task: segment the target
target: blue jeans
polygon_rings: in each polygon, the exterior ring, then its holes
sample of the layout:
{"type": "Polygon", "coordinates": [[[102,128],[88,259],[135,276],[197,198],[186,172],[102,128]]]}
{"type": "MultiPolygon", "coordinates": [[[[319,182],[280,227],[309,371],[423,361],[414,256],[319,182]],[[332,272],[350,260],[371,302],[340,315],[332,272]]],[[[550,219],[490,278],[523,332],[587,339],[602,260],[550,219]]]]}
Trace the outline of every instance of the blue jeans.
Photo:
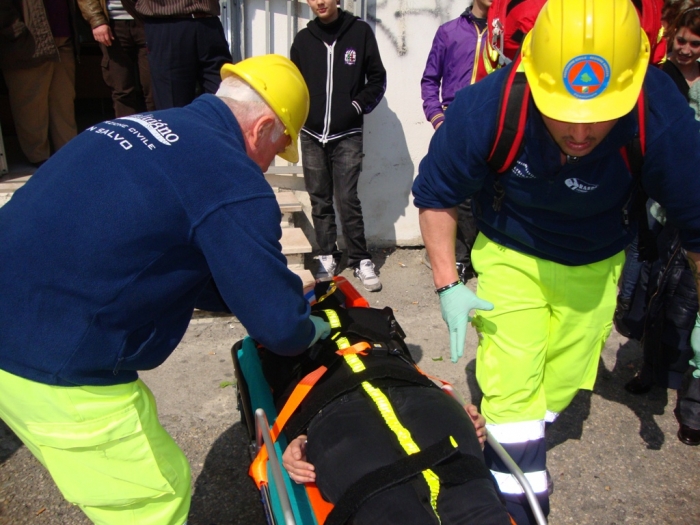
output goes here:
{"type": "Polygon", "coordinates": [[[638,243],[639,239],[637,234],[630,244],[627,251],[625,263],[620,281],[619,292],[619,297],[626,299],[631,299],[640,276],[641,270],[644,263],[639,259],[638,243]]]}
{"type": "Polygon", "coordinates": [[[305,186],[311,200],[313,224],[321,255],[333,255],[338,259],[341,253],[336,245],[337,237],[336,216],[333,199],[334,195],[348,254],[348,266],[357,267],[362,259],[372,259],[367,249],[361,204],[357,192],[357,187],[362,167],[363,149],[363,139],[361,134],[350,135],[323,145],[302,132],[300,137],[305,186]]]}

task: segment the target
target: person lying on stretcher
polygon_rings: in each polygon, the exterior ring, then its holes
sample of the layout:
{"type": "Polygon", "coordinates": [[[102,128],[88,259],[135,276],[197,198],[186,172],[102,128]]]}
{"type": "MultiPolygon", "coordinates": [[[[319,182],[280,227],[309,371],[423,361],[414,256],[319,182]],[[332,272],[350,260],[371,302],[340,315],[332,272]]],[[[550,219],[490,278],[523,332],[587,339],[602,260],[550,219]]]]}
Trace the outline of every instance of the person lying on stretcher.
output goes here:
{"type": "Polygon", "coordinates": [[[322,495],[336,506],[325,523],[421,525],[512,525],[490,473],[484,463],[481,446],[485,438],[484,420],[473,405],[464,408],[417,369],[403,340],[404,335],[390,308],[344,308],[334,305],[336,293],[313,306],[313,313],[327,320],[332,328],[331,335],[300,356],[293,358],[277,356],[269,352],[260,353],[263,369],[279,408],[283,405],[300,379],[320,366],[328,368],[286,424],[284,431],[290,443],[283,455],[283,463],[291,478],[298,483],[315,481],[322,495]]]}

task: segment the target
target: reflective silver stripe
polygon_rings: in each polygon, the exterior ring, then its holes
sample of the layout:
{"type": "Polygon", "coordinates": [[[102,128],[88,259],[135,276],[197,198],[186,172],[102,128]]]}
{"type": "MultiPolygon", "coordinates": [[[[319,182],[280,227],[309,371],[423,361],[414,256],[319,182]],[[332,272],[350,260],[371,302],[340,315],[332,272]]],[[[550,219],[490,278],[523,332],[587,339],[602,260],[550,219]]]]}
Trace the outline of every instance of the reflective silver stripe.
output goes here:
{"type": "Polygon", "coordinates": [[[547,423],[551,423],[555,421],[559,416],[559,413],[554,412],[547,410],[545,416],[545,422],[547,423]]]}
{"type": "Polygon", "coordinates": [[[518,443],[522,443],[539,439],[543,439],[545,434],[545,420],[537,420],[535,421],[529,421],[513,423],[497,424],[486,424],[487,429],[499,443],[503,444],[518,443]]]}
{"type": "MultiPolygon", "coordinates": [[[[490,470],[496,480],[501,491],[505,494],[525,494],[520,484],[515,477],[511,474],[490,470]]],[[[535,493],[547,493],[547,485],[546,470],[541,471],[525,473],[524,474],[535,493]]]]}

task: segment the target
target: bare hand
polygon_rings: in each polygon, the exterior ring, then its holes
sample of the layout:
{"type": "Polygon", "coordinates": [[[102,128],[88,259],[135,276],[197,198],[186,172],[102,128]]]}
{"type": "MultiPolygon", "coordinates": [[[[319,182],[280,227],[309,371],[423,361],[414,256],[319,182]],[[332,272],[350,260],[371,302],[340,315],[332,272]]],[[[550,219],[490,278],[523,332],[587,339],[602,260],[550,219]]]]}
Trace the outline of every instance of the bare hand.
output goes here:
{"type": "Polygon", "coordinates": [[[444,119],[443,121],[441,121],[436,125],[434,129],[436,130],[444,123],[444,119]]]}
{"type": "Polygon", "coordinates": [[[475,428],[476,434],[480,444],[483,450],[486,439],[486,423],[485,419],[478,411],[477,406],[470,404],[465,407],[465,409],[471,420],[475,428]]]}
{"type": "Polygon", "coordinates": [[[104,24],[97,27],[92,30],[94,39],[99,43],[109,47],[114,39],[111,29],[108,24],[104,24]]]}
{"type": "Polygon", "coordinates": [[[306,461],[306,451],[307,435],[301,435],[291,441],[282,456],[283,465],[287,471],[291,479],[299,484],[311,482],[315,482],[315,477],[314,466],[306,461]]]}

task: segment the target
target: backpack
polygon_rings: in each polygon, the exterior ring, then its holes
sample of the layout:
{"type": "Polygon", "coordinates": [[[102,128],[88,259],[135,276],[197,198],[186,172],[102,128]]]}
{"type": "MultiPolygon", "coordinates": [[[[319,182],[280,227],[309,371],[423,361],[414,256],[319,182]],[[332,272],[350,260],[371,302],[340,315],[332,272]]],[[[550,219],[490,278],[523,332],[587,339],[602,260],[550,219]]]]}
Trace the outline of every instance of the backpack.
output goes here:
{"type": "MultiPolygon", "coordinates": [[[[519,69],[521,55],[517,54],[511,64],[507,79],[503,86],[499,103],[495,140],[486,163],[494,172],[494,198],[492,206],[495,212],[500,210],[506,191],[500,181],[500,176],[511,169],[521,154],[524,146],[524,134],[530,95],[530,89],[524,72],[519,69]]],[[[646,207],[647,196],[641,184],[641,176],[646,146],[646,124],[648,111],[644,87],[640,92],[634,111],[638,122],[638,132],[626,145],[621,148],[620,152],[635,182],[635,187],[628,201],[622,211],[622,220],[625,226],[629,226],[632,220],[638,222],[640,261],[654,261],[658,256],[656,240],[648,225],[646,207]]]]}
{"type": "MultiPolygon", "coordinates": [[[[487,20],[488,36],[481,56],[477,65],[476,79],[479,80],[495,70],[506,65],[512,61],[517,54],[525,36],[533,26],[538,15],[547,0],[493,0],[488,12],[487,20]]],[[[661,23],[661,12],[664,5],[664,0],[632,0],[640,19],[640,23],[649,40],[651,47],[650,63],[659,64],[666,58],[666,42],[663,36],[663,29],[661,23]]]]}

